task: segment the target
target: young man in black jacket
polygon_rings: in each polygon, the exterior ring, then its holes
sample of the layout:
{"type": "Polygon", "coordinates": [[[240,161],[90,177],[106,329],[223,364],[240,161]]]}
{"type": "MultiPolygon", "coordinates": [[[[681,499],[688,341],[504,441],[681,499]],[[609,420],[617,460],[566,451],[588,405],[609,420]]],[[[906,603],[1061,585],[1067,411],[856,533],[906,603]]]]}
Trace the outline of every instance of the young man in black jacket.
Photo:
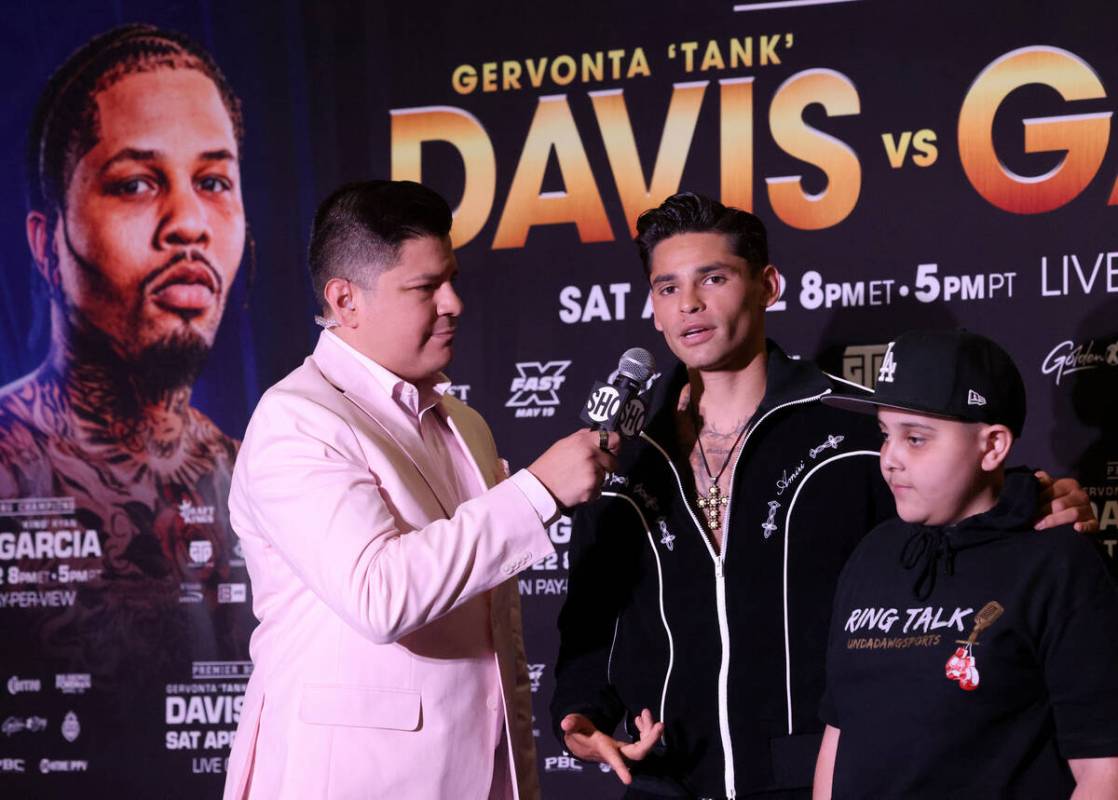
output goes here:
{"type": "MultiPolygon", "coordinates": [[[[682,363],[667,385],[660,409],[638,442],[622,450],[620,470],[609,480],[601,499],[577,512],[572,539],[569,595],[559,620],[561,643],[551,710],[556,733],[575,757],[609,763],[628,786],[627,796],[808,798],[822,729],[818,714],[831,603],[839,570],[862,536],[895,510],[877,467],[880,435],[873,422],[819,403],[839,385],[812,364],[789,358],[764,335],[764,312],[778,297],[779,275],[769,263],[765,230],[756,216],[686,192],[672,197],[639,219],[637,243],[651,284],[655,325],[682,363]],[[630,743],[609,736],[622,720],[630,743]]],[[[1087,499],[1072,481],[1072,495],[1054,503],[1064,511],[1043,525],[1077,520],[1087,499]]]]}

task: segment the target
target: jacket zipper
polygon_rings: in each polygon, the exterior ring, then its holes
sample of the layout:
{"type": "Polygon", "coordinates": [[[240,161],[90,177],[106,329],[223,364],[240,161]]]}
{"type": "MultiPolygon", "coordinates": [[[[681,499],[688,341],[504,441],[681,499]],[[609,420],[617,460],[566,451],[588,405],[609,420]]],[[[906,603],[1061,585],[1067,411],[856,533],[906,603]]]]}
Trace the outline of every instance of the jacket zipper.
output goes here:
{"type": "MultiPolygon", "coordinates": [[[[726,798],[736,798],[734,758],[728,714],[728,679],[730,660],[730,642],[726,598],[724,562],[727,549],[730,518],[733,506],[728,504],[723,524],[722,550],[716,554],[686,495],[679,472],[665,450],[643,431],[640,436],[654,446],[665,458],[674,475],[682,499],[714,562],[717,612],[722,654],[718,683],[718,701],[719,725],[724,757],[724,775],[726,798]]],[[[730,483],[731,491],[734,484],[738,464],[751,436],[769,416],[782,409],[795,405],[814,402],[831,393],[829,389],[819,394],[784,403],[769,410],[748,430],[737,454],[731,472],[730,483]]]]}
{"type": "MultiPolygon", "coordinates": [[[[719,676],[719,709],[722,731],[726,764],[726,790],[728,799],[736,797],[732,744],[729,733],[728,706],[729,638],[725,604],[724,570],[721,566],[728,548],[729,540],[730,521],[733,507],[732,503],[727,506],[727,512],[723,522],[723,537],[720,555],[720,587],[722,591],[720,606],[720,626],[725,626],[723,666],[719,676]]],[[[732,492],[735,483],[737,467],[753,433],[766,419],[777,411],[792,406],[814,402],[831,393],[829,389],[819,394],[778,405],[764,414],[747,432],[741,447],[738,451],[731,472],[729,485],[732,492]]]]}

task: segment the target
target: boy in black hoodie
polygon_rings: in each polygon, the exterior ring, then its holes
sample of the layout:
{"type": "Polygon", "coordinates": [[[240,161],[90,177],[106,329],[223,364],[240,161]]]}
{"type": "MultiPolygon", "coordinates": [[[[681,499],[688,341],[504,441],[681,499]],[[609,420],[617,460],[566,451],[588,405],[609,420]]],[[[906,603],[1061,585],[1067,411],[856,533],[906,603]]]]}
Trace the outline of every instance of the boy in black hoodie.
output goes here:
{"type": "Polygon", "coordinates": [[[883,436],[880,467],[895,497],[899,518],[883,523],[862,541],[843,570],[836,593],[821,714],[827,726],[816,769],[814,798],[1118,798],[1118,594],[1091,543],[1070,528],[1036,536],[1030,523],[1039,486],[1030,473],[1004,470],[1005,458],[1025,419],[1025,393],[1021,377],[1009,356],[992,341],[964,331],[906,333],[889,346],[873,397],[834,397],[823,402],[877,414],[883,436]]]}

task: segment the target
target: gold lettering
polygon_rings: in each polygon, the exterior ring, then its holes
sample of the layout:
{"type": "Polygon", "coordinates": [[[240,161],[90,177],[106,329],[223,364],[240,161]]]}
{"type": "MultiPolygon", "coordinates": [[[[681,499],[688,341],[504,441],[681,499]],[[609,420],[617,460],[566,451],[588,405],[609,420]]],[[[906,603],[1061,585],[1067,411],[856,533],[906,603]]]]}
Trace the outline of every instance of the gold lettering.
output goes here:
{"type": "Polygon", "coordinates": [[[530,228],[537,225],[575,223],[581,242],[609,241],[613,239],[612,231],[582,143],[565,95],[540,97],[493,243],[493,249],[524,247],[530,228]],[[553,149],[566,191],[542,193],[543,178],[553,149]]]}
{"type": "Polygon", "coordinates": [[[469,94],[476,88],[477,82],[477,72],[470,64],[464,64],[456,67],[452,74],[452,86],[457,93],[462,94],[469,94]]]}
{"type": "Polygon", "coordinates": [[[856,87],[845,75],[828,69],[809,69],[792,76],[777,90],[770,107],[770,128],[777,145],[792,157],[816,166],[827,176],[827,187],[815,194],[808,194],[803,188],[801,175],[767,178],[769,199],[775,213],[788,225],[802,230],[818,230],[836,225],[848,216],[854,208],[860,193],[861,169],[857,155],[847,144],[806,124],[802,117],[805,107],[815,103],[821,104],[829,116],[846,116],[860,113],[860,101],[856,87]]]}
{"type": "Polygon", "coordinates": [[[591,99],[631,236],[635,233],[635,221],[641,212],[660,203],[679,189],[685,163],[691,145],[707,83],[675,83],[650,181],[645,183],[631,123],[622,90],[591,92],[591,99]]]}
{"type": "Polygon", "coordinates": [[[465,183],[460,203],[454,212],[454,220],[450,234],[454,247],[461,247],[477,235],[487,220],[494,201],[496,181],[496,160],[491,141],[479,120],[468,112],[461,109],[445,106],[391,110],[391,174],[393,179],[422,182],[422,145],[429,141],[443,141],[452,145],[463,160],[465,183]]]}

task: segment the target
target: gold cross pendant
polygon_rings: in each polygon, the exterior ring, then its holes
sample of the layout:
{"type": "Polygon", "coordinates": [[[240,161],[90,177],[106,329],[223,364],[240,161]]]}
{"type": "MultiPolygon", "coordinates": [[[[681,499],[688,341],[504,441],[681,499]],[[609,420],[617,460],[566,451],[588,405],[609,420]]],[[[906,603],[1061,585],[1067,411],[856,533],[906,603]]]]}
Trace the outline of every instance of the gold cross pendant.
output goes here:
{"type": "Polygon", "coordinates": [[[729,504],[729,497],[722,494],[717,483],[713,483],[710,487],[706,498],[700,497],[696,502],[705,515],[711,532],[717,532],[721,526],[721,510],[729,504]]]}

